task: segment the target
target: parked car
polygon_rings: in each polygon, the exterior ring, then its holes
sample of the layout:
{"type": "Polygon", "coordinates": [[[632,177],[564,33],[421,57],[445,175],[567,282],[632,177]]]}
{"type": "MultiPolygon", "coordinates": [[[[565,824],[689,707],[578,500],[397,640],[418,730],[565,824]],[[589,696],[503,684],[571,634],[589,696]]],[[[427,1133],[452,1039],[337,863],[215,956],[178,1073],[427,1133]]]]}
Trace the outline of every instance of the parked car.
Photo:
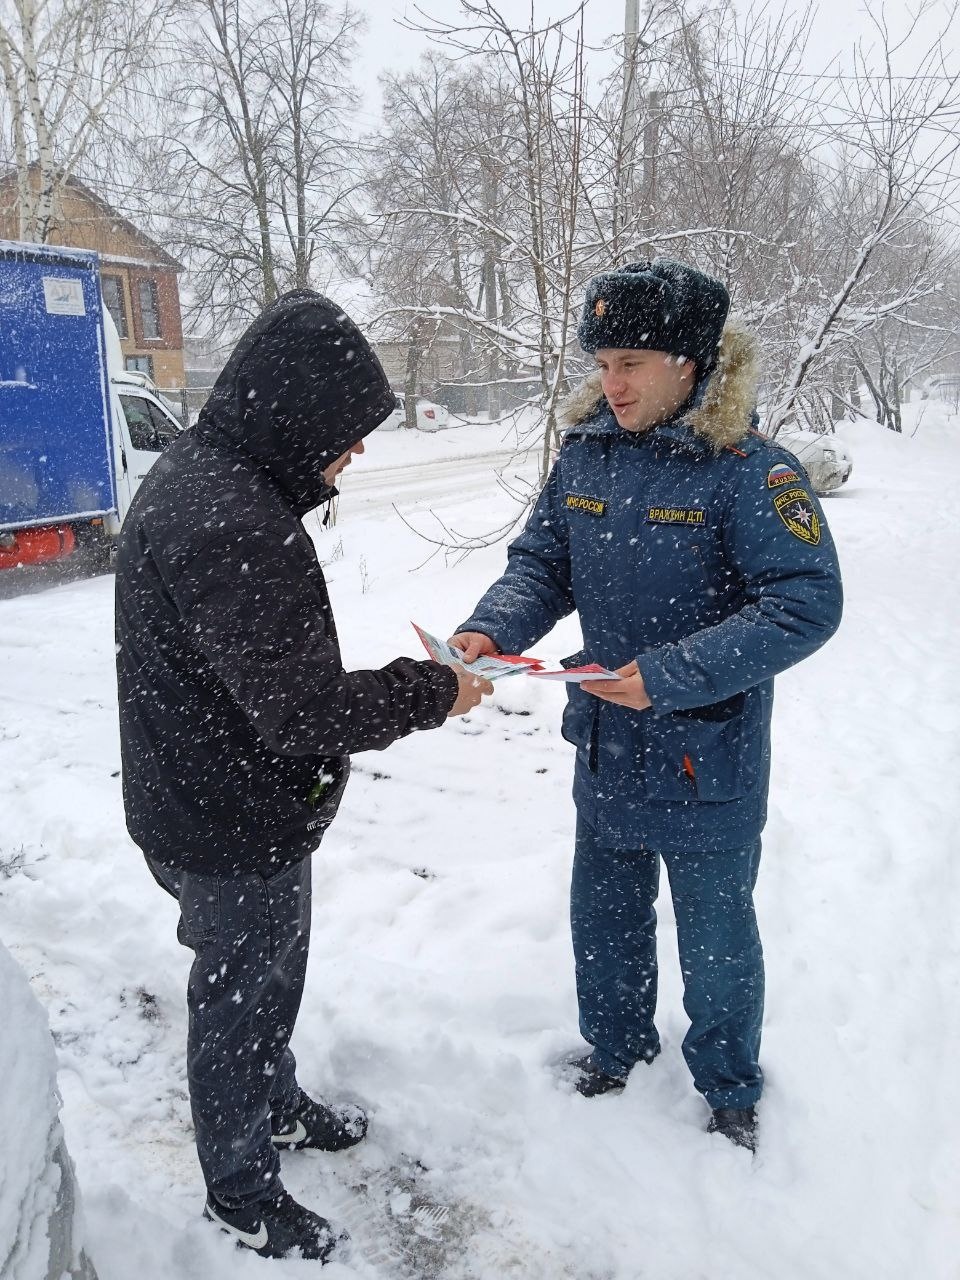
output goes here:
{"type": "Polygon", "coordinates": [[[59,1117],[59,1099],[56,1086],[56,1055],[45,1012],[38,1003],[20,966],[0,943],[0,1023],[14,1032],[0,1037],[0,1131],[4,1135],[0,1147],[0,1274],[13,1280],[97,1280],[94,1268],[83,1248],[83,1222],[73,1164],[68,1154],[59,1117]]]}
{"type": "Polygon", "coordinates": [[[823,496],[841,487],[849,478],[852,471],[852,459],[848,450],[834,434],[827,435],[803,430],[781,430],[776,437],[776,443],[791,452],[803,466],[816,493],[823,496]]]}
{"type": "MultiPolygon", "coordinates": [[[[447,427],[449,422],[449,410],[445,407],[427,400],[418,398],[416,408],[416,425],[420,431],[433,432],[447,427]]],[[[406,402],[404,394],[397,394],[397,407],[381,426],[379,430],[395,430],[406,426],[406,402]]]]}

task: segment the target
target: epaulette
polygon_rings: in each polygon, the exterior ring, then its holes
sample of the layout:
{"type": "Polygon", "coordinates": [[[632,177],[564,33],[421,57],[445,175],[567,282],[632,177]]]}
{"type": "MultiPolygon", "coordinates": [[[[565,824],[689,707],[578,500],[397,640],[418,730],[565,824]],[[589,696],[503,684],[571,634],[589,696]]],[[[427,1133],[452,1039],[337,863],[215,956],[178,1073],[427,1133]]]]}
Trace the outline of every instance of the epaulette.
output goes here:
{"type": "Polygon", "coordinates": [[[724,451],[730,452],[739,457],[746,458],[757,451],[770,445],[771,440],[760,432],[753,429],[748,429],[736,444],[729,444],[724,447],[724,451]]]}

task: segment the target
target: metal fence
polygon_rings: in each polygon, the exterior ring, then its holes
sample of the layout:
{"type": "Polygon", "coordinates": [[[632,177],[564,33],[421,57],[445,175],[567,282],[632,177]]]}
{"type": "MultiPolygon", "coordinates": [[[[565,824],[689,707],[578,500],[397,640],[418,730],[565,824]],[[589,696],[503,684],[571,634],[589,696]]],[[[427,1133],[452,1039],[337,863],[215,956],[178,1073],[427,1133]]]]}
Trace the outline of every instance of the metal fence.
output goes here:
{"type": "Polygon", "coordinates": [[[212,386],[195,386],[172,388],[157,387],[157,391],[171,410],[178,418],[184,427],[189,426],[196,418],[212,390],[212,386]]]}
{"type": "Polygon", "coordinates": [[[939,380],[936,388],[938,396],[952,405],[955,411],[960,410],[960,377],[955,378],[943,378],[939,380]]]}

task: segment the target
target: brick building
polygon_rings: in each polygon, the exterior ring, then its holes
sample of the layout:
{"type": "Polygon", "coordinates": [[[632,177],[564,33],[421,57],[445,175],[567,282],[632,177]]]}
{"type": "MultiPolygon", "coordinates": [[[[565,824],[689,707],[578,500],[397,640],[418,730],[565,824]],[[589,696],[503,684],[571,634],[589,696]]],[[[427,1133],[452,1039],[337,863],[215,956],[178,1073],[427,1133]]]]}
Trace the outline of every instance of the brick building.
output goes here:
{"type": "MultiPolygon", "coordinates": [[[[126,368],[147,373],[161,389],[185,387],[183,339],[178,276],[183,269],[181,264],[80,181],[69,177],[58,198],[55,224],[48,243],[96,251],[101,257],[102,294],[119,332],[126,368]]],[[[19,239],[18,189],[15,171],[0,177],[0,239],[19,239]]],[[[35,190],[39,183],[38,170],[31,168],[30,181],[35,190]]]]}

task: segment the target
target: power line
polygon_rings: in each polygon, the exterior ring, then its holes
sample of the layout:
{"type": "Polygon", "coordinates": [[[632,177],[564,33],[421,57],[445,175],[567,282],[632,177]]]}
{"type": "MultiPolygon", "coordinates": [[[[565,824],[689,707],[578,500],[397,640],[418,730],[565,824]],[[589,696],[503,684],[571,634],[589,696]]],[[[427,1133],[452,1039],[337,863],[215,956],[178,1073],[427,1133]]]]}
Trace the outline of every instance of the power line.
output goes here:
{"type": "Polygon", "coordinates": [[[918,75],[913,75],[878,72],[860,74],[823,72],[817,73],[794,71],[788,74],[805,79],[852,81],[876,80],[885,82],[889,80],[900,82],[927,82],[954,83],[957,77],[942,73],[918,75]]]}

